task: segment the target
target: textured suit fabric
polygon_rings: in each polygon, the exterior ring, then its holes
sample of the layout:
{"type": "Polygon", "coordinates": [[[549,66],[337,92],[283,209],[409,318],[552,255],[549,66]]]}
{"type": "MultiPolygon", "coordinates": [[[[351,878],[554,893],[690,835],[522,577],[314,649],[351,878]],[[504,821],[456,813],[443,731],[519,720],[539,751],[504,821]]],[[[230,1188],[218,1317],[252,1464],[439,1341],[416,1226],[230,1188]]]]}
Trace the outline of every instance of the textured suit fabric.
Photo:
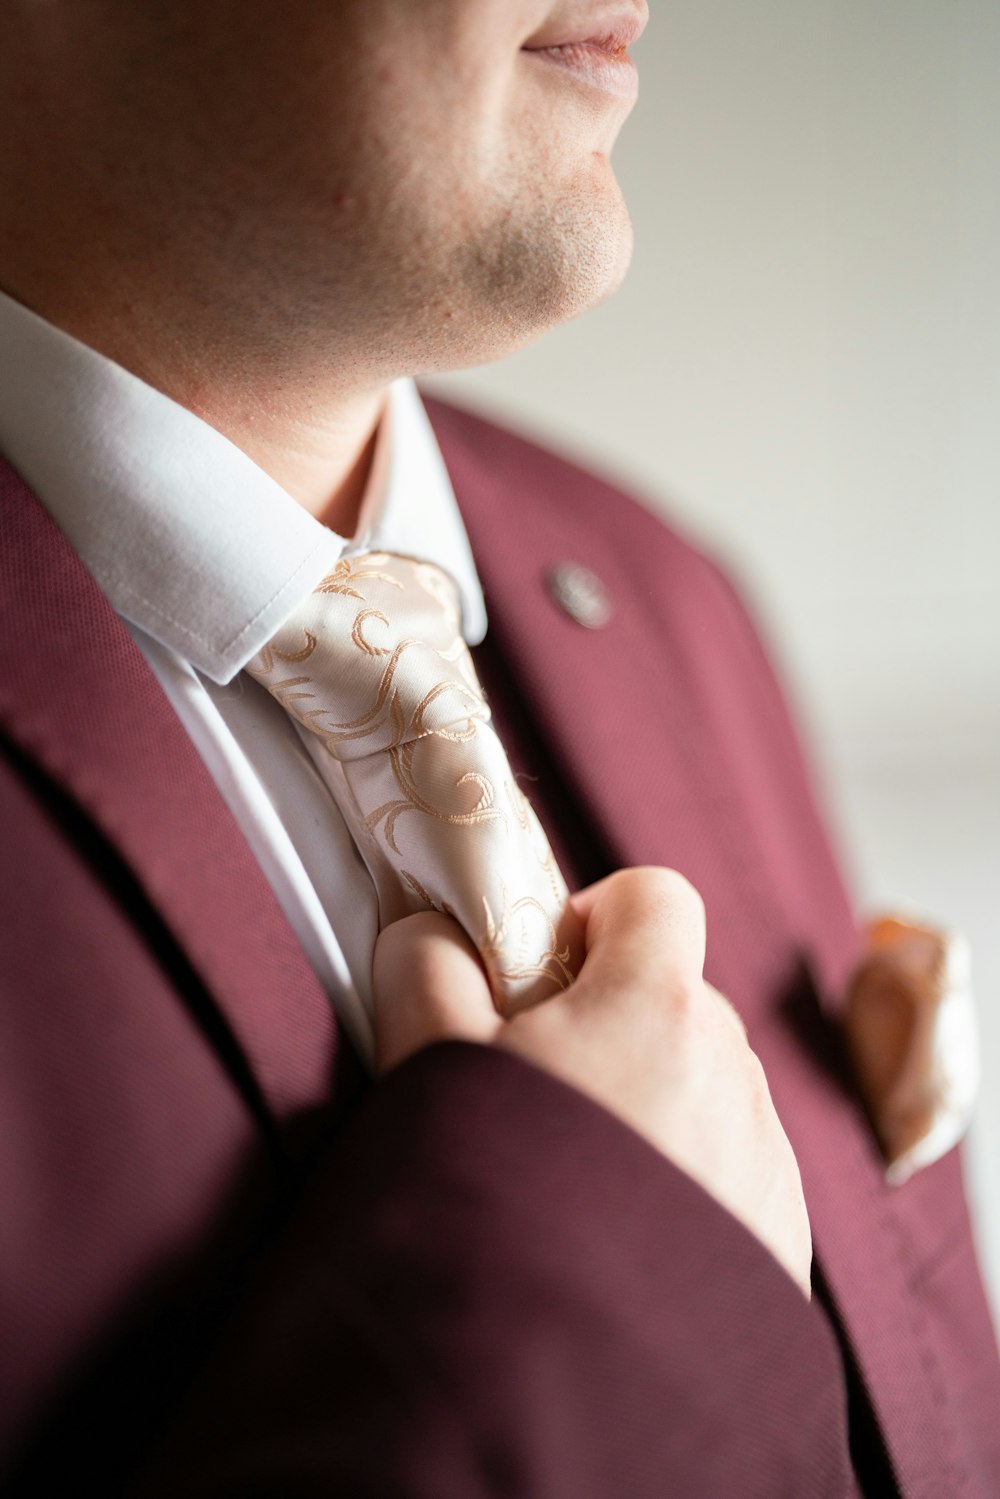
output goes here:
{"type": "MultiPolygon", "coordinates": [[[[744,608],[720,569],[616,490],[505,433],[442,410],[433,412],[483,577],[496,662],[518,664],[482,674],[497,707],[499,690],[516,682],[522,723],[538,763],[540,803],[560,802],[563,826],[582,853],[574,871],[589,878],[605,867],[647,862],[673,864],[690,877],[706,899],[709,935],[706,974],[741,1011],[802,1170],[822,1286],[847,1347],[855,1450],[870,1492],[926,1496],[1000,1493],[1000,1365],[971,1242],[959,1151],[891,1190],[846,1066],[838,1026],[844,980],[856,953],[855,925],[782,692],[744,608]],[[578,629],[546,599],[544,573],[568,553],[601,575],[617,609],[614,625],[593,635],[578,629]]],[[[551,826],[549,831],[570,873],[574,865],[551,826]]]]}
{"type": "Polygon", "coordinates": [[[658,523],[592,478],[472,419],[436,406],[432,412],[484,577],[492,627],[479,663],[514,762],[535,778],[531,794],[569,873],[586,880],[622,862],[672,862],[701,888],[709,906],[709,975],[742,1009],[800,1160],[817,1239],[821,1294],[810,1308],[766,1252],[693,1184],[604,1111],[526,1064],[468,1045],[431,1048],[357,1104],[365,1086],[310,969],[220,797],[135,647],[48,518],[10,470],[2,471],[0,825],[4,830],[0,1074],[0,1309],[4,1332],[3,1464],[10,1493],[129,1482],[137,1493],[415,1495],[849,1495],[848,1438],[868,1495],[990,1495],[1000,1486],[994,1421],[1000,1374],[971,1249],[957,1154],[891,1195],[838,1052],[833,1006],[855,945],[853,924],[782,702],[750,624],[719,573],[658,523]],[[612,626],[591,636],[552,607],[543,574],[568,554],[604,576],[617,610],[612,626]]]}

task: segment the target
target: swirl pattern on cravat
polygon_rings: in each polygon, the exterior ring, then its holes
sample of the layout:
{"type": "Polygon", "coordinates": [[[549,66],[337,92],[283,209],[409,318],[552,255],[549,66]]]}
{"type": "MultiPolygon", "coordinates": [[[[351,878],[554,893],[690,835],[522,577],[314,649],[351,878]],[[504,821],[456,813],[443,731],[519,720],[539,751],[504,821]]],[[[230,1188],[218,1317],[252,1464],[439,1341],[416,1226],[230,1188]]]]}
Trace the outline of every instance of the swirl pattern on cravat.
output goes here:
{"type": "Polygon", "coordinates": [[[342,559],[246,668],[290,714],[322,778],[336,799],[377,887],[381,927],[417,910],[436,909],[456,917],[480,953],[499,1013],[509,1016],[569,986],[582,960],[581,931],[544,832],[512,773],[464,640],[456,589],[441,569],[412,559],[382,553],[342,559]]]}

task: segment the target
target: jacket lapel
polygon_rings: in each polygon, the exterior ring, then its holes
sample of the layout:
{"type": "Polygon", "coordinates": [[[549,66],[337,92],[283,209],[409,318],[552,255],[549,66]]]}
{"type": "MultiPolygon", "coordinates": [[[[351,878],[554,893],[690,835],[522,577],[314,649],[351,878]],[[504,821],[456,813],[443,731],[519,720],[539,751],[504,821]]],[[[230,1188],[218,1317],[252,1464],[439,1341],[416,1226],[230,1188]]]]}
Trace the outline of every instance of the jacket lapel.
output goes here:
{"type": "MultiPolygon", "coordinates": [[[[707,901],[709,934],[708,976],[741,1010],[797,1155],[810,1208],[816,1253],[834,1310],[873,1405],[905,1499],[931,1499],[956,1490],[950,1430],[937,1386],[934,1350],[921,1324],[900,1239],[904,1236],[866,1123],[844,1072],[830,989],[853,959],[853,924],[846,904],[822,867],[816,878],[832,909],[817,915],[809,948],[788,914],[794,891],[785,896],[778,860],[761,856],[767,836],[747,813],[745,792],[729,758],[735,753],[710,701],[719,645],[703,604],[714,575],[690,550],[604,485],[541,452],[432,402],[429,407],[461,505],[486,595],[494,662],[487,672],[501,684],[504,670],[519,683],[520,713],[556,769],[557,790],[603,841],[605,866],[670,864],[687,874],[707,901]],[[592,570],[604,583],[614,615],[604,629],[585,630],[554,604],[546,582],[551,568],[568,560],[592,570]]],[[[501,691],[499,720],[525,742],[508,693],[501,691]]],[[[546,786],[539,782],[539,812],[546,821],[546,786]]]]}
{"type": "Polygon", "coordinates": [[[728,772],[724,736],[710,731],[706,703],[719,667],[692,553],[605,485],[490,428],[468,432],[469,417],[428,403],[461,506],[485,592],[490,623],[490,648],[514,679],[531,732],[547,747],[563,791],[602,843],[605,866],[671,864],[690,878],[707,902],[711,927],[714,906],[727,926],[725,940],[709,958],[712,982],[738,987],[749,1021],[759,993],[770,992],[787,978],[787,958],[774,956],[781,943],[759,941],[760,931],[786,934],[787,922],[770,869],[752,844],[734,778],[728,772]],[[553,600],[548,582],[552,569],[569,560],[601,578],[613,613],[605,628],[583,629],[553,600]],[[496,463],[482,430],[505,448],[496,463]]]}
{"type": "Polygon", "coordinates": [[[8,736],[85,814],[129,869],[145,899],[160,918],[224,1020],[220,1033],[219,1013],[198,1016],[251,1105],[279,1120],[328,1100],[338,1052],[345,1050],[327,1000],[229,810],[136,645],[54,523],[12,469],[0,459],[0,615],[6,660],[0,683],[0,723],[8,736]]]}

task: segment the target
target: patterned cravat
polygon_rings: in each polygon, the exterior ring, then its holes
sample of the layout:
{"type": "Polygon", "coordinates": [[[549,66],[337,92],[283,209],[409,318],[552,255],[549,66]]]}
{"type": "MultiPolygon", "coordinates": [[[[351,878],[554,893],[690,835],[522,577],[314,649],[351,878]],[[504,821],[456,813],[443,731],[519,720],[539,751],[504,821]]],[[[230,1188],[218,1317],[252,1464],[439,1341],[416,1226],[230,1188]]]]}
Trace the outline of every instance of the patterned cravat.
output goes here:
{"type": "Polygon", "coordinates": [[[321,775],[335,797],[375,883],[382,927],[417,910],[438,909],[456,917],[480,953],[499,1013],[510,1015],[566,988],[582,962],[582,936],[545,834],[514,779],[461,633],[457,591],[444,573],[432,565],[393,555],[371,554],[341,560],[246,668],[291,715],[321,775]]]}

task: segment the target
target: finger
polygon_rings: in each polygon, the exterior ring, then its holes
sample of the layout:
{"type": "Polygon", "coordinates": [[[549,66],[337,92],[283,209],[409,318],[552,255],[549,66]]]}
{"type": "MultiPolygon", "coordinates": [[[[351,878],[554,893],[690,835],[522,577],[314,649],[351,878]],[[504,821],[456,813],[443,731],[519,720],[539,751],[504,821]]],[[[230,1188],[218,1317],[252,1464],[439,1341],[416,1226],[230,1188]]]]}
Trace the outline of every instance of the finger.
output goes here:
{"type": "Polygon", "coordinates": [[[435,912],[424,912],[403,919],[388,926],[377,938],[373,966],[373,981],[376,1071],[383,1074],[434,1041],[449,1039],[491,1042],[501,1023],[495,1012],[488,984],[473,944],[453,919],[435,912]]]}
{"type": "Polygon", "coordinates": [[[616,876],[612,874],[571,895],[569,903],[586,927],[595,904],[606,887],[616,876]]]}
{"type": "Polygon", "coordinates": [[[699,895],[684,877],[674,870],[649,867],[621,870],[573,898],[574,906],[586,923],[587,958],[580,977],[598,985],[621,984],[649,981],[691,983],[700,982],[704,965],[706,937],[704,905],[699,895]]]}
{"type": "Polygon", "coordinates": [[[705,983],[704,987],[707,994],[711,996],[718,1005],[727,1023],[731,1025],[744,1043],[749,1044],[747,1027],[741,1016],[729,999],[710,984],[705,983]]]}

